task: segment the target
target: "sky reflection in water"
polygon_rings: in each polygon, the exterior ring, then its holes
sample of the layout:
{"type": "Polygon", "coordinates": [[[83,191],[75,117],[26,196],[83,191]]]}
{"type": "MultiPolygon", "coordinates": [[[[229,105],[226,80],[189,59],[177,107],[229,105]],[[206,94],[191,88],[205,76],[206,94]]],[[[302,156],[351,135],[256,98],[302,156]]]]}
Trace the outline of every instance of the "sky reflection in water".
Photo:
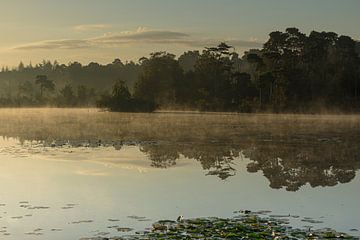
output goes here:
{"type": "MultiPolygon", "coordinates": [[[[285,158],[281,160],[279,156],[301,156],[291,147],[285,149],[270,145],[271,152],[267,151],[265,146],[253,145],[247,149],[243,149],[221,144],[200,145],[194,144],[145,143],[132,146],[108,146],[104,143],[97,147],[87,147],[88,143],[78,143],[77,147],[68,144],[61,147],[54,143],[22,142],[12,138],[1,140],[0,193],[0,204],[7,204],[0,207],[0,227],[6,227],[7,239],[18,239],[26,233],[40,233],[44,235],[28,235],[40,239],[61,239],[65,237],[89,237],[108,233],[110,237],[120,235],[113,226],[143,229],[156,220],[166,218],[173,219],[182,214],[188,217],[207,216],[232,216],[234,210],[245,209],[270,209],[275,214],[283,214],[300,215],[300,218],[289,218],[298,227],[312,224],[300,221],[305,217],[311,217],[324,223],[315,224],[316,228],[329,227],[348,232],[353,228],[359,228],[360,214],[358,206],[359,194],[359,178],[355,176],[355,168],[350,169],[348,163],[340,164],[343,159],[342,155],[328,158],[327,162],[337,158],[340,162],[320,163],[314,164],[312,158],[316,159],[315,151],[303,148],[302,154],[308,153],[304,163],[285,158]],[[353,177],[348,177],[347,172],[354,171],[353,177]],[[34,209],[21,207],[21,205],[31,205],[34,209]],[[127,216],[139,216],[144,218],[131,218],[127,216]],[[276,158],[270,152],[278,154],[276,158]],[[311,163],[305,164],[307,158],[311,163]]],[[[334,153],[324,148],[325,157],[334,153]]]]}
{"type": "Polygon", "coordinates": [[[140,230],[150,226],[152,222],[161,219],[175,219],[182,213],[186,218],[208,216],[231,217],[234,211],[242,209],[259,210],[273,210],[272,214],[290,215],[290,222],[299,227],[312,224],[301,221],[307,216],[324,223],[313,224],[316,228],[329,227],[346,232],[353,228],[360,229],[360,209],[358,205],[360,198],[360,181],[358,176],[360,143],[360,120],[358,116],[258,115],[170,113],[144,114],[121,114],[101,112],[95,109],[8,109],[0,111],[0,149],[0,236],[9,239],[33,238],[38,239],[76,239],[82,237],[122,235],[114,227],[128,227],[140,230]]]}

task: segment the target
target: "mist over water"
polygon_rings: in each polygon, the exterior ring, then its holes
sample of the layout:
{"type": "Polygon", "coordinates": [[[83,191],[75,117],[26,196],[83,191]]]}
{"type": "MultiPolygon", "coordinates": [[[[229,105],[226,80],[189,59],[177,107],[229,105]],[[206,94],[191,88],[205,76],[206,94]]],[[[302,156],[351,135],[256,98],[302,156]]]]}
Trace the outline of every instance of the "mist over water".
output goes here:
{"type": "Polygon", "coordinates": [[[355,115],[274,115],[174,113],[134,114],[104,112],[94,109],[1,109],[0,114],[0,156],[1,161],[0,174],[0,226],[7,239],[20,239],[26,236],[38,239],[56,239],[107,236],[120,236],[130,232],[119,232],[116,228],[129,228],[142,231],[158,219],[176,219],[180,214],[187,217],[212,216],[229,217],[234,216],[234,211],[242,209],[259,210],[272,210],[273,215],[287,215],[292,225],[300,227],[312,225],[316,228],[328,227],[354,234],[350,229],[359,229],[360,214],[358,206],[359,192],[359,117],[355,115]]]}

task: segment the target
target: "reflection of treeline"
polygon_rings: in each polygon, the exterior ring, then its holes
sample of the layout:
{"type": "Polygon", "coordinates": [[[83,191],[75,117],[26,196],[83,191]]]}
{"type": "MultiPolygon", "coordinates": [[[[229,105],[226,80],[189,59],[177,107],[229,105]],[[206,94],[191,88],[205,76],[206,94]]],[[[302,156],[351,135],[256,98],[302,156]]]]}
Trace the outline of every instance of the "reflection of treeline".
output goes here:
{"type": "Polygon", "coordinates": [[[289,191],[296,191],[308,183],[312,187],[319,187],[334,186],[340,183],[348,183],[354,179],[357,171],[360,167],[359,150],[359,145],[352,143],[316,143],[310,143],[297,145],[289,144],[273,144],[275,143],[257,144],[254,148],[246,150],[244,155],[253,161],[247,167],[248,172],[256,172],[261,171],[265,177],[269,180],[271,188],[278,189],[285,187],[289,191]]]}
{"type": "Polygon", "coordinates": [[[271,142],[267,141],[243,141],[236,144],[231,142],[227,144],[198,142],[187,143],[171,142],[139,142],[113,141],[68,141],[44,142],[45,146],[58,147],[66,146],[79,147],[89,147],[112,146],[117,150],[121,150],[122,146],[131,145],[137,145],[140,149],[149,159],[151,166],[155,168],[169,168],[181,163],[181,158],[193,159],[201,164],[202,169],[206,171],[206,175],[216,176],[224,180],[236,175],[237,171],[242,169],[237,168],[237,159],[245,158],[251,161],[247,165],[247,171],[251,173],[261,172],[268,179],[271,188],[276,189],[284,188],[288,191],[296,191],[308,183],[312,187],[320,187],[334,186],[341,183],[348,183],[354,179],[357,171],[360,167],[359,150],[359,144],[355,144],[351,142],[330,138],[325,142],[320,142],[316,140],[313,142],[291,142],[285,143],[279,139],[275,139],[271,142]]]}
{"type": "Polygon", "coordinates": [[[260,111],[315,111],[323,107],[354,111],[359,110],[360,76],[360,60],[358,51],[359,45],[353,39],[330,32],[312,32],[307,36],[295,28],[289,28],[284,32],[272,32],[269,39],[261,49],[247,51],[241,59],[232,47],[222,42],[219,46],[207,48],[201,53],[197,51],[188,51],[176,59],[174,55],[164,52],[152,53],[149,58],[141,58],[138,63],[123,63],[118,59],[107,65],[91,63],[87,67],[75,62],[67,65],[45,62],[34,67],[21,64],[14,70],[3,69],[0,75],[0,82],[5,90],[1,101],[3,105],[10,104],[19,105],[48,103],[67,106],[82,105],[94,105],[97,99],[98,106],[117,111],[152,111],[156,109],[192,109],[216,111],[239,111],[243,112],[260,111]],[[46,94],[41,94],[39,83],[35,84],[35,76],[44,75],[55,82],[54,89],[44,89],[46,94]],[[85,91],[87,99],[78,92],[85,91]]]}
{"type": "Polygon", "coordinates": [[[235,170],[233,167],[233,161],[240,156],[240,149],[237,147],[229,145],[203,144],[179,144],[167,143],[165,144],[149,144],[141,145],[141,151],[148,155],[148,156],[151,161],[151,166],[158,168],[166,168],[174,166],[177,164],[177,160],[182,156],[189,159],[194,159],[199,162],[204,170],[208,171],[207,175],[214,175],[224,180],[231,176],[235,175],[235,170]]]}
{"type": "Polygon", "coordinates": [[[360,125],[359,116],[341,115],[248,114],[188,113],[158,113],[154,114],[136,113],[121,114],[110,112],[105,112],[94,109],[51,109],[0,109],[0,136],[31,141],[30,144],[36,144],[32,141],[46,142],[48,147],[64,146],[85,147],[112,146],[116,149],[120,149],[124,145],[137,145],[148,156],[152,166],[162,168],[184,163],[180,160],[184,157],[198,161],[207,174],[226,179],[237,173],[238,169],[236,163],[237,158],[244,156],[251,161],[248,167],[248,172],[261,172],[269,181],[272,188],[284,188],[293,191],[308,183],[312,186],[328,186],[351,181],[360,167],[360,148],[359,135],[360,125]]]}
{"type": "Polygon", "coordinates": [[[224,180],[236,174],[235,163],[235,159],[243,156],[251,160],[247,167],[248,172],[255,172],[262,171],[263,175],[269,180],[271,188],[278,189],[285,187],[287,191],[296,191],[306,184],[310,184],[311,187],[326,186],[334,186],[340,183],[347,183],[354,179],[357,171],[360,167],[360,159],[358,159],[359,147],[357,144],[343,143],[326,143],[296,144],[284,144],[264,142],[253,143],[245,142],[240,146],[233,145],[199,144],[174,144],[144,145],[140,149],[147,154],[152,162],[152,167],[165,168],[170,167],[175,165],[180,156],[199,161],[204,169],[208,171],[207,175],[214,175],[224,180]]]}

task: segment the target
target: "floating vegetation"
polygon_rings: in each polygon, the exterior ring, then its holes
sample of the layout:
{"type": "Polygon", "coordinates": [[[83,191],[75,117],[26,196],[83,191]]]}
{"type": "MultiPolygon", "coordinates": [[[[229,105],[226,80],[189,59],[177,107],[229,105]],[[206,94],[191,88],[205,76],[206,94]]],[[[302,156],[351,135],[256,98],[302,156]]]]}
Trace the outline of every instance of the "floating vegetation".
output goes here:
{"type": "Polygon", "coordinates": [[[69,203],[67,204],[62,207],[61,208],[61,209],[66,210],[76,208],[74,207],[78,205],[73,203],[69,203]]]}
{"type": "Polygon", "coordinates": [[[289,215],[271,215],[268,217],[275,218],[286,218],[290,217],[290,213],[289,215]]]}
{"type": "Polygon", "coordinates": [[[43,229],[39,228],[38,228],[36,230],[35,228],[32,232],[28,232],[24,234],[26,235],[31,235],[38,236],[43,235],[43,229]]]}
{"type": "Polygon", "coordinates": [[[25,235],[29,235],[38,236],[45,234],[41,231],[44,231],[45,230],[41,228],[37,228],[35,229],[31,232],[26,232],[25,235]]]}
{"type": "Polygon", "coordinates": [[[130,232],[134,230],[132,228],[124,227],[118,227],[117,230],[119,232],[130,232]]]}
{"type": "Polygon", "coordinates": [[[109,222],[117,222],[121,220],[118,219],[108,219],[109,222]]]}
{"type": "Polygon", "coordinates": [[[97,236],[106,236],[110,234],[109,232],[100,232],[95,235],[97,236]]]}
{"type": "Polygon", "coordinates": [[[153,220],[146,218],[142,218],[144,219],[138,219],[139,222],[148,222],[153,220]]]}
{"type": "Polygon", "coordinates": [[[112,229],[119,228],[119,225],[115,225],[111,226],[107,226],[107,228],[112,229]]]}
{"type": "Polygon", "coordinates": [[[79,204],[69,203],[67,204],[66,205],[66,206],[73,207],[77,206],[79,204]]]}
{"type": "Polygon", "coordinates": [[[70,223],[72,224],[76,224],[87,223],[91,223],[95,221],[91,220],[81,220],[79,221],[74,221],[70,223]]]}
{"type": "Polygon", "coordinates": [[[43,235],[43,233],[39,232],[29,232],[25,233],[25,235],[29,235],[38,236],[43,235]]]}
{"type": "MultiPolygon", "coordinates": [[[[81,240],[143,240],[190,239],[213,239],[217,240],[228,239],[270,239],[268,240],[290,239],[360,239],[346,233],[338,232],[329,228],[315,229],[311,224],[317,224],[323,222],[310,217],[302,217],[290,214],[278,215],[273,214],[268,210],[255,211],[247,210],[234,211],[235,216],[231,218],[220,218],[216,217],[185,219],[181,215],[175,220],[161,220],[152,224],[150,228],[146,228],[142,231],[133,228],[116,225],[121,220],[116,218],[107,218],[107,222],[111,224],[106,227],[108,231],[103,231],[99,230],[93,231],[90,237],[81,238],[81,240]],[[289,218],[297,218],[301,222],[311,223],[303,228],[295,228],[290,225],[289,218]]],[[[39,228],[23,233],[24,235],[38,237],[44,236],[46,232],[43,228],[39,228]]],[[[126,217],[138,221],[151,221],[147,217],[131,215],[126,217]]],[[[82,224],[93,223],[95,220],[80,220],[67,223],[69,224],[82,224]]],[[[0,231],[0,235],[7,236],[11,234],[6,228],[8,227],[2,227],[0,231]]],[[[50,228],[50,232],[61,232],[66,230],[59,228],[50,228]]],[[[76,204],[66,204],[62,206],[72,208],[76,204]]],[[[358,230],[354,228],[347,231],[356,234],[358,230]]],[[[19,219],[24,218],[21,216],[16,216],[11,219],[19,219]]],[[[24,207],[27,208],[37,208],[41,209],[49,207],[24,207]]],[[[29,213],[27,216],[33,216],[29,213]]]]}
{"type": "Polygon", "coordinates": [[[59,232],[63,230],[61,229],[54,228],[49,231],[55,232],[59,232]]]}
{"type": "Polygon", "coordinates": [[[323,223],[323,221],[315,220],[311,218],[305,218],[300,221],[305,222],[313,224],[318,224],[323,223]]]}
{"type": "Polygon", "coordinates": [[[329,229],[314,230],[308,229],[296,229],[284,224],[276,218],[268,217],[263,218],[252,214],[246,214],[241,217],[225,219],[213,217],[214,218],[205,218],[185,219],[181,221],[164,220],[154,223],[151,231],[136,232],[136,235],[130,236],[107,238],[108,239],[126,239],[130,240],[139,239],[164,239],[222,239],[359,239],[352,236],[329,229]]]}
{"type": "Polygon", "coordinates": [[[30,208],[32,206],[27,204],[23,204],[18,207],[25,208],[30,208]]]}
{"type": "Polygon", "coordinates": [[[148,221],[150,220],[145,217],[133,215],[130,216],[127,216],[128,218],[140,221],[148,221]]]}
{"type": "Polygon", "coordinates": [[[39,210],[48,209],[51,207],[43,206],[33,206],[31,207],[27,207],[27,209],[32,210],[39,210]]]}
{"type": "Polygon", "coordinates": [[[66,210],[69,209],[73,209],[75,207],[69,206],[64,206],[66,207],[62,207],[60,208],[66,210]]]}
{"type": "Polygon", "coordinates": [[[258,210],[260,211],[253,212],[253,214],[260,215],[266,215],[271,213],[273,211],[267,210],[258,210]]]}

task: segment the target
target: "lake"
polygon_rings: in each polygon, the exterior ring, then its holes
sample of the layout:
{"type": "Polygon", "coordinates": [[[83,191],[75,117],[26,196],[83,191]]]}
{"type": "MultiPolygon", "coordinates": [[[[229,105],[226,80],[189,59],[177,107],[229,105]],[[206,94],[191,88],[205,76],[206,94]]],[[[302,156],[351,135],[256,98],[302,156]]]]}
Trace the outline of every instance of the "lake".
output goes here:
{"type": "Polygon", "coordinates": [[[237,210],[269,210],[274,217],[287,218],[293,226],[320,228],[328,227],[354,235],[359,235],[360,223],[360,179],[358,175],[360,167],[360,116],[354,115],[232,114],[226,113],[164,112],[149,114],[111,113],[93,109],[0,109],[0,239],[74,239],[119,236],[148,228],[155,221],[162,219],[175,219],[180,215],[190,218],[195,217],[232,217],[237,210]],[[132,228],[122,232],[117,228],[132,228]]]}

